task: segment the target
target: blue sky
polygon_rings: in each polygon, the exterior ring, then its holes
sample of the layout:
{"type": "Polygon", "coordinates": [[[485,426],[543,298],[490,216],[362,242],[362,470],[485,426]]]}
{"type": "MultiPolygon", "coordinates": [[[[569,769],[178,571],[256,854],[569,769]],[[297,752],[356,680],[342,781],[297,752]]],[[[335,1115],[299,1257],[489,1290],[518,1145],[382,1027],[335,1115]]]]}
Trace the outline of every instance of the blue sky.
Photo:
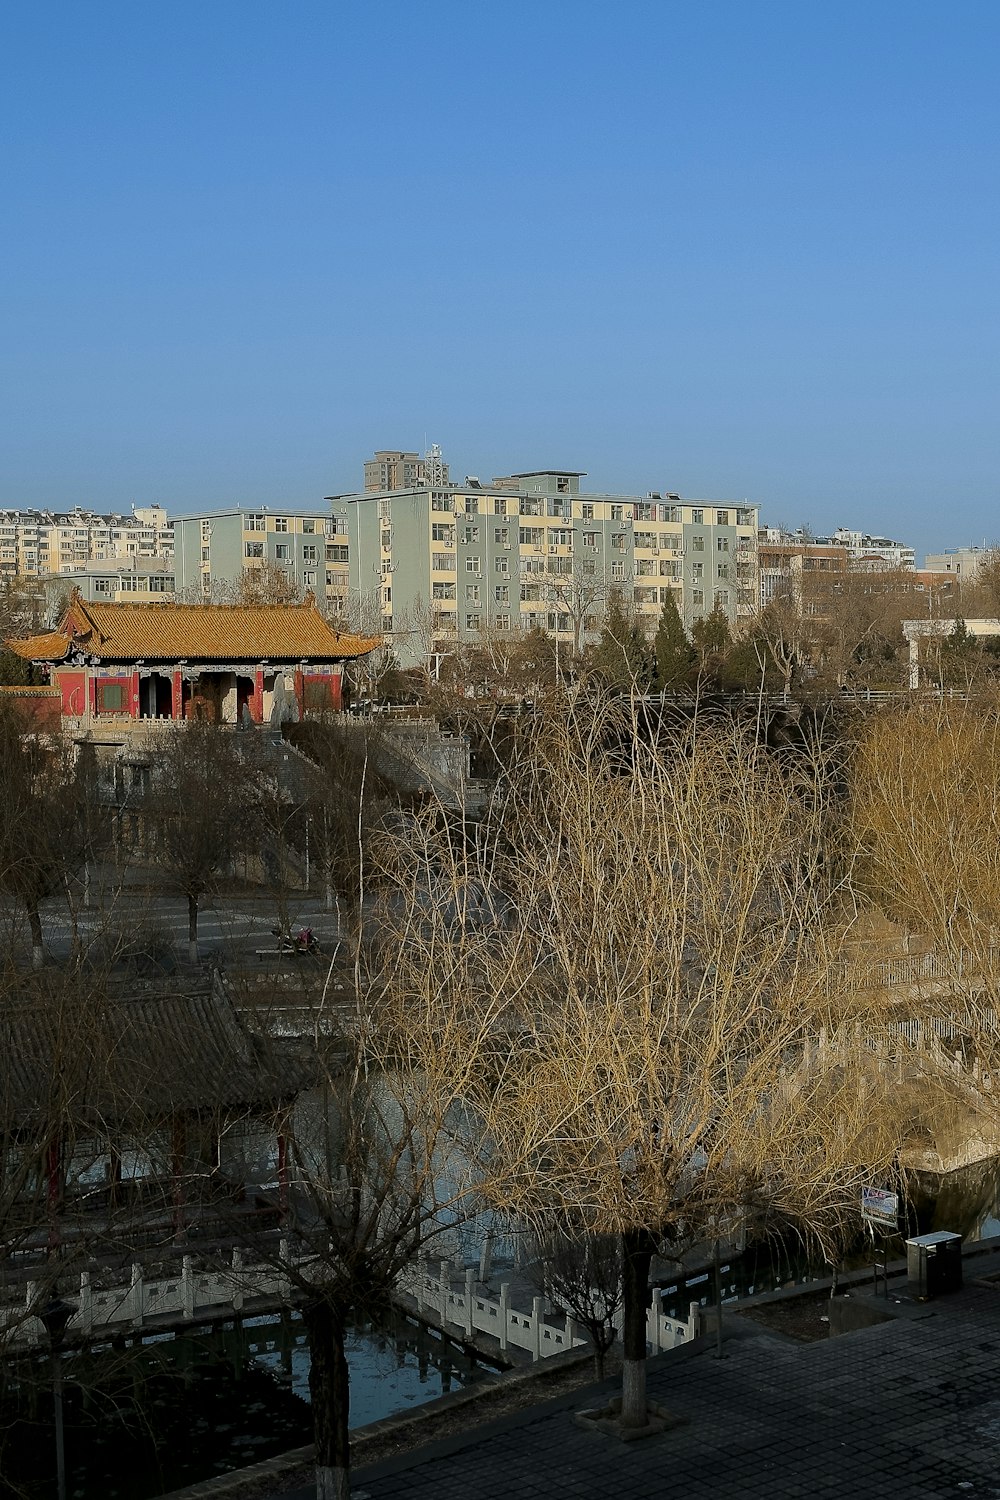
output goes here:
{"type": "Polygon", "coordinates": [[[175,511],[242,500],[292,506],[360,485],[362,463],[374,448],[441,443],[458,476],[562,465],[587,470],[589,487],[755,500],[766,520],[887,530],[926,550],[1000,537],[999,5],[972,1],[820,4],[807,0],[618,1],[343,0],[7,2],[0,32],[0,503],[124,505],[159,500],[175,511]]]}

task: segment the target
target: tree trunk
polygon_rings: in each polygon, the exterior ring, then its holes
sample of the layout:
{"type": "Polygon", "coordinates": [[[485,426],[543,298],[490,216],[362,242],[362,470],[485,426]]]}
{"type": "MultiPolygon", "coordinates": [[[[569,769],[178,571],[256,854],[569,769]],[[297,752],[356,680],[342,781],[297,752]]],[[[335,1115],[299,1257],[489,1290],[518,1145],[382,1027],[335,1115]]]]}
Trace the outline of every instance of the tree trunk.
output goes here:
{"type": "Polygon", "coordinates": [[[195,964],[198,962],[198,911],[199,907],[198,896],[189,893],[187,897],[188,905],[188,925],[189,957],[191,962],[195,964]]]}
{"type": "Polygon", "coordinates": [[[645,1427],[648,1421],[646,1395],[646,1312],[649,1272],[652,1254],[652,1240],[645,1230],[629,1230],[622,1235],[623,1302],[623,1357],[621,1422],[623,1427],[645,1427]]]}
{"type": "Polygon", "coordinates": [[[342,1312],[323,1298],[302,1308],[309,1337],[310,1361],[309,1384],[314,1426],[316,1489],[317,1500],[347,1500],[350,1494],[349,1377],[345,1348],[345,1320],[342,1312]]]}
{"type": "Polygon", "coordinates": [[[37,900],[32,899],[27,907],[27,913],[31,937],[32,953],[32,968],[39,969],[43,966],[44,956],[42,932],[39,907],[37,900]]]}

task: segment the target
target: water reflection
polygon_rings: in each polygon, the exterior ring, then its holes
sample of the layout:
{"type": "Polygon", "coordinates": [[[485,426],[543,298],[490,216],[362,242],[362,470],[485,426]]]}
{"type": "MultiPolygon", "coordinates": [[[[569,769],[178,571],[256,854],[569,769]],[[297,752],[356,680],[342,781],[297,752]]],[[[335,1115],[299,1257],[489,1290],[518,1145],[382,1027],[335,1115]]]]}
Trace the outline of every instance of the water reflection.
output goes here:
{"type": "MultiPolygon", "coordinates": [[[[310,1442],[311,1418],[308,1402],[308,1355],[303,1326],[297,1316],[288,1314],[180,1334],[126,1341],[64,1356],[68,1493],[76,1500],[143,1500],[310,1442]]],[[[349,1342],[353,1427],[418,1405],[491,1373],[451,1346],[400,1318],[383,1328],[355,1327],[349,1342]]],[[[8,1363],[0,1387],[0,1489],[33,1500],[53,1500],[55,1489],[50,1367],[46,1355],[8,1363]]]]}

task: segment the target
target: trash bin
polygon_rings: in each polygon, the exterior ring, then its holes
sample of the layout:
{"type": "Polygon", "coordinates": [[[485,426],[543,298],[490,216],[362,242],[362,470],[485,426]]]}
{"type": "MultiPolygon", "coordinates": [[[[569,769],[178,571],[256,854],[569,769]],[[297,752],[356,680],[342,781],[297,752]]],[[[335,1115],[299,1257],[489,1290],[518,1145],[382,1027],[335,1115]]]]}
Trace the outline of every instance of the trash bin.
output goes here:
{"type": "Polygon", "coordinates": [[[928,1299],[959,1290],[963,1286],[962,1265],[962,1236],[946,1230],[907,1239],[907,1281],[917,1288],[918,1296],[928,1299]]]}

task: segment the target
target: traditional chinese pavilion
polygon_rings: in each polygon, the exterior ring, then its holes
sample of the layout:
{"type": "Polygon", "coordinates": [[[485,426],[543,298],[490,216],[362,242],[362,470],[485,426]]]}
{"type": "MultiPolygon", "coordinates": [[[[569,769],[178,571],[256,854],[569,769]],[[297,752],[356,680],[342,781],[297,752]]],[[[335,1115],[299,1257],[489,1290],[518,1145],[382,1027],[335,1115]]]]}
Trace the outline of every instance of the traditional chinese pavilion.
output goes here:
{"type": "Polygon", "coordinates": [[[380,642],[335,631],[321,615],[311,593],[302,604],[232,605],[85,601],[76,590],[57,630],[25,639],[6,641],[7,648],[49,671],[51,685],[59,689],[62,716],[96,726],[132,720],[206,718],[225,723],[265,723],[343,707],[342,682],[344,664],[369,654],[380,642]]]}

